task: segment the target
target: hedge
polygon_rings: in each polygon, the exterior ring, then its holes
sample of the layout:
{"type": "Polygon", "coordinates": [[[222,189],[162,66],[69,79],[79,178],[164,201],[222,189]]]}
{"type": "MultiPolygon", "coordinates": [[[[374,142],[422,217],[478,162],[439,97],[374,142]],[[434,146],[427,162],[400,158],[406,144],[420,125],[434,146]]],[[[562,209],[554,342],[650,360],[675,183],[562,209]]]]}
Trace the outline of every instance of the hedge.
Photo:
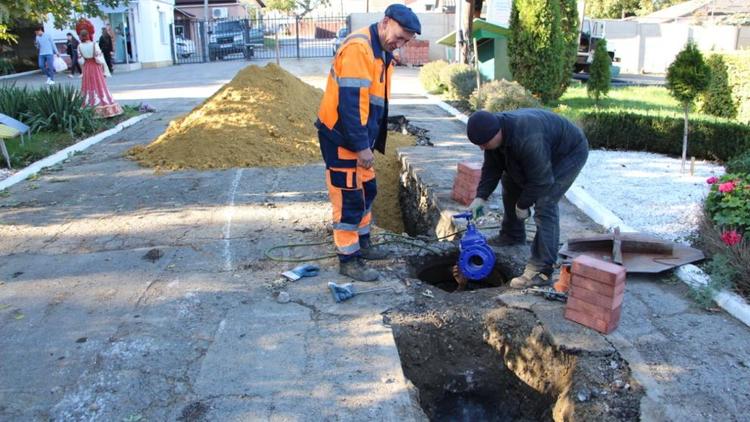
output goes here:
{"type": "MultiPolygon", "coordinates": [[[[680,118],[647,115],[619,112],[593,112],[581,115],[579,122],[589,141],[591,148],[600,148],[618,150],[646,151],[676,156],[681,155],[684,120],[680,118]]],[[[691,120],[689,126],[688,155],[703,159],[727,161],[750,149],[750,125],[720,121],[700,120],[691,120]]]]}
{"type": "Polygon", "coordinates": [[[750,123],[750,51],[737,51],[731,52],[714,53],[721,55],[726,63],[728,70],[728,80],[733,92],[733,96],[738,104],[738,120],[750,123]]]}

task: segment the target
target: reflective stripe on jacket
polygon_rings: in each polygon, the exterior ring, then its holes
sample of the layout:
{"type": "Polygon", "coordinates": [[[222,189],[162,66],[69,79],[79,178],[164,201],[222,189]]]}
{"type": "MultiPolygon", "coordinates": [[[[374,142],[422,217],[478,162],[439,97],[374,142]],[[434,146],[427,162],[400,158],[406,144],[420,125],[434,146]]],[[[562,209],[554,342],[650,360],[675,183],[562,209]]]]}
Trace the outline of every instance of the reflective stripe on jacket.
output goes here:
{"type": "Polygon", "coordinates": [[[392,55],[381,48],[377,30],[377,23],[350,34],[339,48],[334,58],[328,77],[326,89],[320,107],[316,124],[323,138],[328,139],[338,145],[355,152],[370,148],[374,148],[384,154],[387,123],[388,99],[390,95],[390,82],[393,71],[392,55]]]}

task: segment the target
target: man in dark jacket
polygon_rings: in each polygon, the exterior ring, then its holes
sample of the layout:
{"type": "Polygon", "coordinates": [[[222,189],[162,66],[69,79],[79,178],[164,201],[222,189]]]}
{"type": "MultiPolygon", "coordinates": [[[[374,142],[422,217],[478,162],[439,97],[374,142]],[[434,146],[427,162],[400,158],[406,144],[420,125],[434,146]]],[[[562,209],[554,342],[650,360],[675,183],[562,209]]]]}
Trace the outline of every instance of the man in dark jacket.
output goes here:
{"type": "Polygon", "coordinates": [[[520,109],[515,111],[495,113],[480,110],[470,116],[467,126],[467,137],[484,151],[484,162],[476,197],[470,208],[475,215],[481,215],[486,200],[501,181],[504,213],[499,237],[491,240],[494,245],[503,246],[525,243],[525,220],[532,215],[537,228],[531,248],[531,257],[522,275],[511,280],[511,287],[520,288],[551,284],[550,276],[557,258],[559,243],[559,200],[572,184],[587,160],[588,152],[588,142],[582,131],[570,121],[551,112],[540,109],[520,109]]]}
{"type": "Polygon", "coordinates": [[[109,24],[106,24],[103,30],[98,43],[104,57],[107,66],[111,74],[114,71],[112,59],[114,52],[114,45],[111,28],[109,24]]]}

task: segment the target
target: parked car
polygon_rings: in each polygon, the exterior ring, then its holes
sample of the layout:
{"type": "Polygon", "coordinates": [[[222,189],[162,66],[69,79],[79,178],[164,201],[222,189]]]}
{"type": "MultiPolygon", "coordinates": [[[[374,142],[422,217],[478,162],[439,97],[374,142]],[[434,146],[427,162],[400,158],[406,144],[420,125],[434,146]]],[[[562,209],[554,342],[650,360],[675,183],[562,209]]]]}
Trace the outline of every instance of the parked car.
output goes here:
{"type": "Polygon", "coordinates": [[[183,38],[182,36],[176,36],[175,39],[176,52],[178,56],[184,58],[188,58],[196,53],[195,43],[190,39],[183,38]]]}
{"type": "Polygon", "coordinates": [[[336,36],[332,41],[332,54],[335,55],[338,49],[343,42],[349,34],[349,30],[347,27],[343,27],[338,30],[336,36]]]}
{"type": "Polygon", "coordinates": [[[243,54],[247,58],[254,56],[254,47],[263,44],[263,31],[255,28],[250,28],[248,19],[230,20],[216,22],[210,32],[209,30],[209,56],[211,60],[221,60],[226,56],[239,53],[243,54]]]}

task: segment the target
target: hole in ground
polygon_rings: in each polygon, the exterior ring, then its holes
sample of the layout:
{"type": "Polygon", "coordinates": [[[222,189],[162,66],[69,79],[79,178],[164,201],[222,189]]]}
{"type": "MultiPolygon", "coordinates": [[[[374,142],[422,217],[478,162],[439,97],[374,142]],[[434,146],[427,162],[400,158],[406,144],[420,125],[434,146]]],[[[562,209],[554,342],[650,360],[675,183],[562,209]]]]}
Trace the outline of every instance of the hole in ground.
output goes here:
{"type": "MultiPolygon", "coordinates": [[[[433,309],[428,312],[393,311],[386,316],[392,326],[405,376],[419,389],[420,406],[431,421],[552,421],[553,397],[535,390],[517,377],[504,363],[503,357],[484,341],[483,317],[481,313],[469,307],[458,309],[450,307],[433,309]]],[[[452,297],[471,298],[465,295],[452,297]]]]}
{"type": "MultiPolygon", "coordinates": [[[[458,285],[454,277],[453,270],[458,260],[458,253],[436,257],[432,256],[423,257],[413,263],[417,278],[444,291],[452,292],[456,291],[458,285]]],[[[503,285],[507,282],[508,278],[498,266],[495,266],[492,272],[487,278],[480,280],[469,280],[466,290],[474,290],[478,289],[499,287],[503,285]]],[[[480,266],[482,262],[473,264],[480,266]]]]}

